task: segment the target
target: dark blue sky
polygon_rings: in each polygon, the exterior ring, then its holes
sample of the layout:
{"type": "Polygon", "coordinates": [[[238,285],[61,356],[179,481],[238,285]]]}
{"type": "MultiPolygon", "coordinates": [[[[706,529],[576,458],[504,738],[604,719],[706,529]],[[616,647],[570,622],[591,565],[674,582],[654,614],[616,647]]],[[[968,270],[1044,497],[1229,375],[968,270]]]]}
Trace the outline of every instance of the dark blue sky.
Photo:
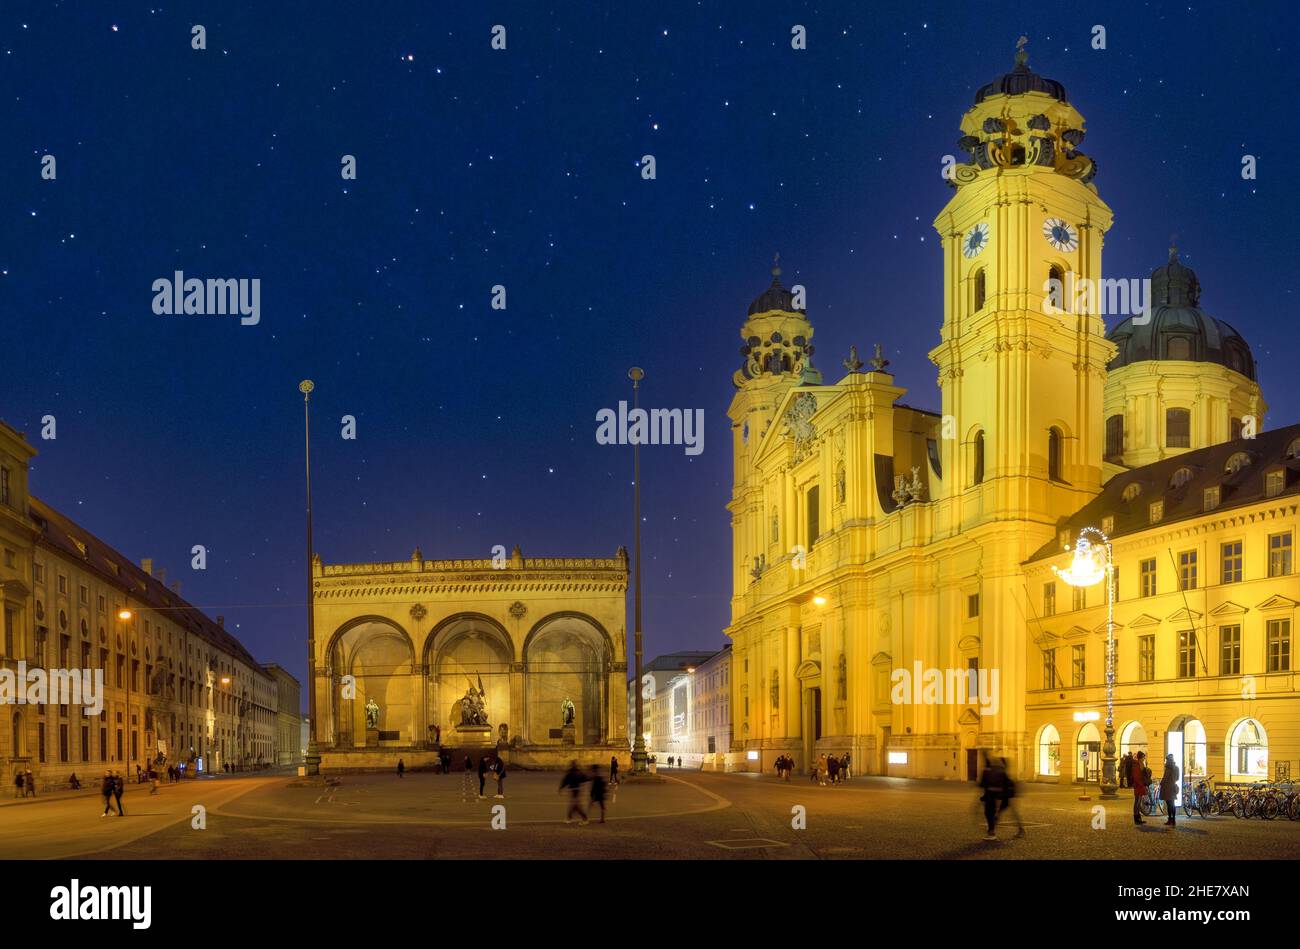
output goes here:
{"type": "Polygon", "coordinates": [[[676,446],[644,450],[646,654],[723,645],[730,587],[728,402],[746,306],[767,284],[772,251],[780,249],[787,282],[807,285],[820,367],[833,380],[848,346],[883,342],[909,403],[937,409],[936,371],[926,358],[941,325],[940,250],[929,222],[949,197],[939,171],[976,89],[1012,66],[1015,37],[1028,34],[1032,68],[1062,82],[1089,123],[1084,150],[1099,161],[1098,189],[1116,213],[1104,256],[1107,276],[1141,277],[1163,261],[1173,232],[1204,285],[1203,305],[1253,344],[1273,426],[1300,419],[1297,355],[1297,29],[1288,5],[1088,4],[1085,13],[1049,4],[1002,13],[985,4],[624,4],[274,3],[6,3],[1,11],[0,323],[5,329],[0,415],[37,443],[33,491],[135,559],[152,555],[208,613],[221,613],[255,654],[305,674],[300,378],[314,378],[317,549],[328,562],[406,558],[418,543],[427,557],[486,557],[496,543],[533,555],[608,555],[631,540],[630,450],[595,444],[595,412],[628,397],[627,366],[646,368],[645,405],[706,410],[705,453],[692,459],[676,446]],[[261,278],[261,324],[245,328],[233,317],[155,316],[151,283],[180,269],[189,276],[261,278]],[[207,572],[188,569],[194,543],[209,547],[207,572]],[[58,441],[39,441],[39,419],[57,416],[58,441]],[[1258,156],[1258,181],[1241,180],[1241,155],[1258,156]],[[358,440],[338,437],[342,414],[357,416],[358,440]],[[655,154],[658,180],[642,181],[636,162],[655,154]],[[40,157],[56,155],[58,180],[40,180],[40,157]],[[340,179],[341,155],[357,156],[358,180],[340,179]],[[794,23],[808,27],[808,50],[789,48],[794,23]],[[508,310],[489,308],[492,285],[507,286],[508,310]],[[207,27],[207,51],[189,48],[193,23],[207,27]],[[507,26],[507,51],[488,48],[495,23],[507,26]],[[1107,27],[1107,50],[1089,48],[1093,24],[1107,27]]]}

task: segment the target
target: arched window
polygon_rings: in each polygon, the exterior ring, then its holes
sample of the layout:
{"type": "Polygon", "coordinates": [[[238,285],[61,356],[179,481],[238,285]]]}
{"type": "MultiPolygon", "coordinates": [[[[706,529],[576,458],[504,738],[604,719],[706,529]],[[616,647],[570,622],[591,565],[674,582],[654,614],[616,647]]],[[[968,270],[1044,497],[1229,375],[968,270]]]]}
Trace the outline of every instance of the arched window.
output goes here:
{"type": "Polygon", "coordinates": [[[1037,773],[1041,776],[1058,776],[1060,759],[1060,738],[1059,733],[1055,727],[1049,724],[1043,727],[1039,735],[1037,761],[1037,773]]]}
{"type": "Polygon", "coordinates": [[[1261,724],[1253,719],[1245,719],[1234,728],[1230,738],[1229,761],[1229,780],[1239,777],[1254,779],[1267,778],[1267,737],[1261,724]]]}
{"type": "Polygon", "coordinates": [[[1173,336],[1166,339],[1166,358],[1170,360],[1182,360],[1186,361],[1191,359],[1191,344],[1189,338],[1182,336],[1173,336]]]}
{"type": "Polygon", "coordinates": [[[1048,271],[1049,291],[1055,291],[1061,304],[1061,309],[1067,311],[1071,310],[1070,303],[1065,294],[1065,287],[1064,272],[1059,265],[1051,264],[1048,271]]]}
{"type": "Polygon", "coordinates": [[[1124,417],[1121,413],[1106,418],[1106,443],[1105,455],[1108,460],[1122,458],[1124,447],[1124,417]]]}
{"type": "Polygon", "coordinates": [[[1292,459],[1300,458],[1300,438],[1292,440],[1288,446],[1285,453],[1285,458],[1292,459]]]}
{"type": "Polygon", "coordinates": [[[976,313],[984,307],[986,300],[986,278],[984,268],[979,268],[974,275],[974,295],[973,300],[974,306],[973,308],[976,313]]]}
{"type": "Polygon", "coordinates": [[[972,454],[972,485],[978,485],[984,480],[985,440],[983,430],[979,430],[975,436],[972,454]]]}
{"type": "Polygon", "coordinates": [[[1235,474],[1251,464],[1250,456],[1245,452],[1236,452],[1229,458],[1225,464],[1225,474],[1235,474]]]}
{"type": "Polygon", "coordinates": [[[1166,413],[1166,447],[1177,448],[1190,448],[1191,411],[1184,408],[1167,408],[1166,413]]]}
{"type": "Polygon", "coordinates": [[[1061,481],[1061,464],[1062,438],[1060,430],[1054,427],[1049,430],[1048,437],[1048,478],[1055,481],[1061,481]]]}
{"type": "Polygon", "coordinates": [[[1176,470],[1171,477],[1169,484],[1170,488],[1175,489],[1181,488],[1193,478],[1193,470],[1184,466],[1176,470]]]}
{"type": "Polygon", "coordinates": [[[1121,494],[1124,501],[1131,501],[1141,494],[1142,488],[1139,482],[1134,481],[1126,486],[1121,494]]]}

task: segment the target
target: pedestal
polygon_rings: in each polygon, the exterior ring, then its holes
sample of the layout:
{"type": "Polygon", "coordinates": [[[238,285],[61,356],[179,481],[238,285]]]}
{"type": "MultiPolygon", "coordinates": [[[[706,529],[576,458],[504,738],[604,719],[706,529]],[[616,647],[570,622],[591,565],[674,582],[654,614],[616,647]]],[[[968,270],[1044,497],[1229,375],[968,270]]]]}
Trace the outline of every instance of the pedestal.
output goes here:
{"type": "Polygon", "coordinates": [[[367,728],[365,732],[365,746],[369,748],[372,747],[377,747],[379,743],[379,730],[376,728],[367,728]]]}
{"type": "Polygon", "coordinates": [[[574,745],[576,742],[576,729],[574,724],[563,725],[561,732],[561,743],[565,745],[574,745]]]}
{"type": "Polygon", "coordinates": [[[458,747],[478,747],[491,748],[496,746],[492,727],[488,725],[460,725],[455,727],[456,742],[458,747]]]}

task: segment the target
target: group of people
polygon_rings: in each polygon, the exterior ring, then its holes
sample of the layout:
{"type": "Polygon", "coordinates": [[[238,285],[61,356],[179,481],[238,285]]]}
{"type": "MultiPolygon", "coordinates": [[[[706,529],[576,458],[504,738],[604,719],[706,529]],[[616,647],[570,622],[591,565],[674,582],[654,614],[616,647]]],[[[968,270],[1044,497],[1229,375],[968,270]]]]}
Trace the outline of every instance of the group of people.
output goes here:
{"type": "Polygon", "coordinates": [[[600,766],[595,764],[591,766],[589,774],[583,773],[575,759],[562,778],[559,789],[561,793],[568,792],[569,796],[566,824],[573,822],[575,813],[582,825],[589,824],[590,816],[598,805],[601,812],[600,823],[605,823],[606,809],[605,799],[611,785],[617,788],[617,759],[611,758],[611,777],[609,785],[602,776],[600,766]],[[588,807],[585,811],[582,804],[582,788],[588,786],[588,807]]]}
{"type": "Polygon", "coordinates": [[[668,756],[666,760],[668,768],[675,767],[680,768],[684,766],[682,756],[668,756]]]}
{"type": "MultiPolygon", "coordinates": [[[[1153,776],[1144,751],[1139,751],[1135,755],[1129,752],[1121,760],[1120,774],[1121,786],[1131,786],[1134,795],[1133,814],[1135,826],[1145,824],[1141,812],[1141,801],[1148,796],[1153,776]]],[[[1164,802],[1167,814],[1165,826],[1168,831],[1176,827],[1176,812],[1175,803],[1179,794],[1181,773],[1173,755],[1169,754],[1165,759],[1163,772],[1159,784],[1159,797],[1164,802]]]]}
{"type": "Polygon", "coordinates": [[[104,800],[104,809],[100,817],[107,817],[111,808],[115,802],[118,817],[123,815],[121,799],[124,791],[124,781],[120,773],[115,773],[110,770],[106,770],[101,783],[101,795],[104,800]]]}
{"type": "Polygon", "coordinates": [[[30,768],[23,771],[18,771],[15,775],[15,797],[24,798],[28,796],[36,796],[35,787],[35,778],[30,768]]]}
{"type": "Polygon", "coordinates": [[[848,780],[851,775],[851,756],[847,752],[841,756],[822,754],[814,760],[812,769],[810,773],[810,779],[824,786],[828,783],[835,784],[848,780]]]}

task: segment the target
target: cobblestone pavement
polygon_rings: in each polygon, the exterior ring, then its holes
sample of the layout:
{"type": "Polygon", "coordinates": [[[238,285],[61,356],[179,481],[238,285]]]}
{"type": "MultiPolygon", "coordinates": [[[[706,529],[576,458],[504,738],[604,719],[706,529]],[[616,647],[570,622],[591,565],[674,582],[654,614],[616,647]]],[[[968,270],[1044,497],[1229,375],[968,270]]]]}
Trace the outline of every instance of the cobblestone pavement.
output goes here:
{"type": "Polygon", "coordinates": [[[1181,817],[1173,833],[1153,819],[1139,829],[1131,821],[1131,797],[1103,803],[1093,789],[1022,784],[1017,804],[1027,835],[1015,839],[1015,820],[1004,822],[996,842],[986,842],[976,791],[968,784],[860,777],[845,785],[822,787],[796,777],[787,784],[769,776],[664,771],[658,780],[625,784],[609,804],[607,823],[565,824],[566,798],[558,792],[559,773],[514,772],[507,780],[506,799],[477,799],[477,779],[429,774],[345,776],[336,788],[295,787],[284,777],[249,776],[163,787],[158,797],[128,793],[125,818],[101,818],[98,799],[68,799],[0,810],[0,857],[203,858],[429,858],[872,859],[1116,859],[1294,859],[1300,856],[1300,822],[1181,817]],[[195,804],[205,807],[206,829],[193,828],[195,804]],[[1107,829],[1094,829],[1099,805],[1107,829]],[[802,813],[806,828],[792,827],[802,813]]]}

